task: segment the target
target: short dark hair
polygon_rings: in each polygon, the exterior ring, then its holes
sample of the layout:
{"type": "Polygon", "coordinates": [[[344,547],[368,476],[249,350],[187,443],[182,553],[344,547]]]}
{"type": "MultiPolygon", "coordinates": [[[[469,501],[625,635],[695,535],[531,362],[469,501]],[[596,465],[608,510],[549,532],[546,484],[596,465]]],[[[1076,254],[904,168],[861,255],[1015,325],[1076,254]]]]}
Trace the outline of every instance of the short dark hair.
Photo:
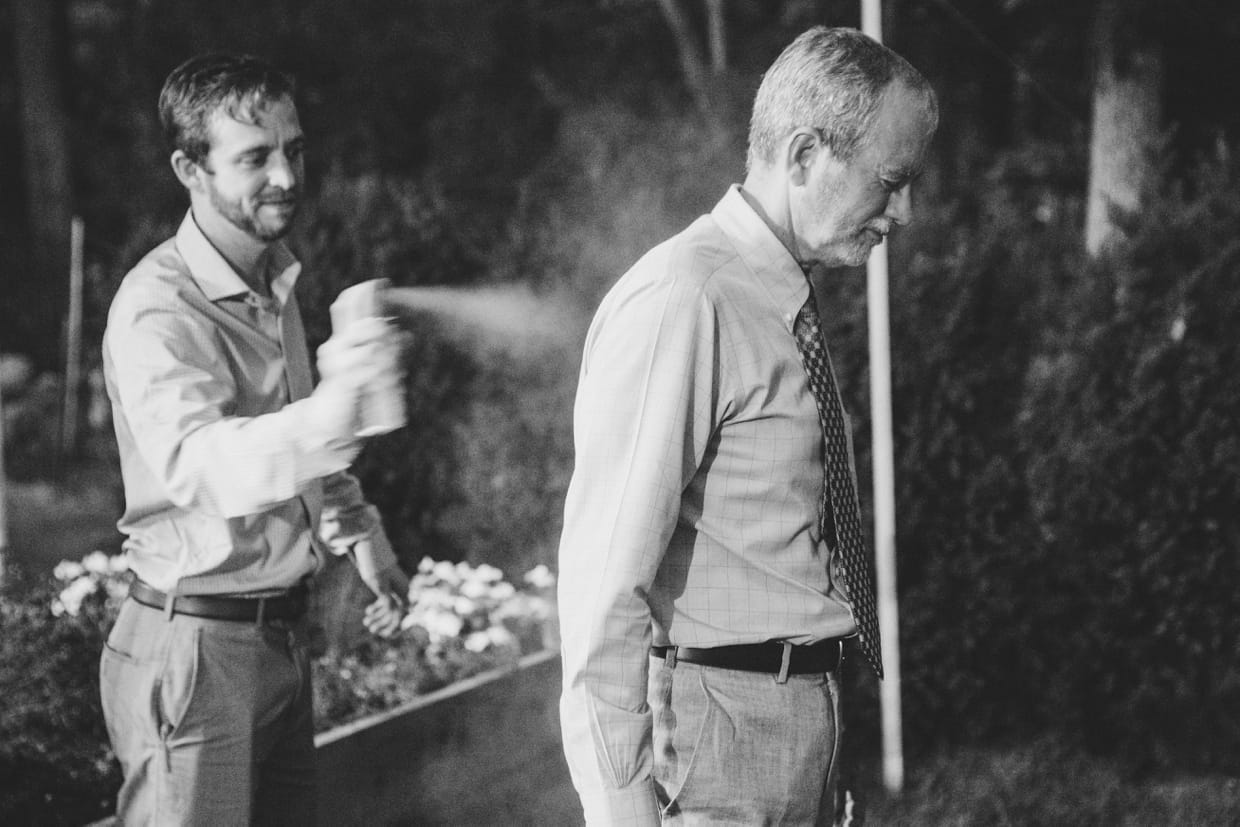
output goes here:
{"type": "Polygon", "coordinates": [[[888,85],[898,80],[920,94],[932,122],[937,123],[937,100],[927,80],[900,55],[855,29],[817,26],[801,34],[784,50],[765,73],[755,97],[750,126],[747,165],[751,168],[758,162],[771,163],[779,141],[797,127],[823,128],[826,144],[842,161],[850,160],[862,145],[888,85]]]}
{"type": "Polygon", "coordinates": [[[218,110],[241,122],[253,122],[253,109],[261,108],[267,103],[295,96],[295,83],[293,78],[262,59],[253,56],[212,53],[193,57],[175,68],[166,79],[159,98],[160,122],[170,149],[183,151],[192,161],[202,163],[210,149],[209,120],[218,110]]]}

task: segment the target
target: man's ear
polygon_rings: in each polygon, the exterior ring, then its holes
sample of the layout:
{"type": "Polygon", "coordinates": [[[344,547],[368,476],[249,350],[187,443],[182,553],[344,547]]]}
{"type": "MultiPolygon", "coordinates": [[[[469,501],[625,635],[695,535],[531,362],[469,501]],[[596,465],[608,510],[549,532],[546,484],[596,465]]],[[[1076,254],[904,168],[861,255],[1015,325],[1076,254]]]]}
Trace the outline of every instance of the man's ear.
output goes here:
{"type": "Polygon", "coordinates": [[[814,163],[816,153],[826,151],[819,139],[812,131],[799,129],[789,137],[785,146],[785,167],[790,182],[795,186],[801,186],[805,184],[810,166],[814,163]]]}
{"type": "Polygon", "coordinates": [[[200,190],[202,186],[200,178],[204,171],[200,163],[192,159],[183,151],[178,149],[171,154],[170,162],[174,173],[183,186],[192,191],[200,190]]]}

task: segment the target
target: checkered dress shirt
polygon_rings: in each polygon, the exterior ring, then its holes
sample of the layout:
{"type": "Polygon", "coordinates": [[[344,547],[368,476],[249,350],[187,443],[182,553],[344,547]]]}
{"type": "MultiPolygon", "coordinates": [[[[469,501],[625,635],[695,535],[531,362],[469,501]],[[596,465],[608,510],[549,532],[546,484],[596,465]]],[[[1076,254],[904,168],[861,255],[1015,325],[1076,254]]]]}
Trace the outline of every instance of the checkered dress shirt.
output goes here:
{"type": "Polygon", "coordinates": [[[344,554],[358,539],[370,539],[378,568],[396,563],[376,510],[364,501],[356,480],[344,471],[352,457],[308,429],[300,400],[311,394],[312,377],[302,323],[293,288],[301,268],[284,246],[276,247],[277,273],[269,299],[253,292],[202,234],[188,213],[176,236],[150,252],[126,275],[112,304],[103,343],[104,372],[118,443],[127,506],[119,524],[133,571],[155,588],[187,594],[247,593],[287,588],[318,567],[325,549],[344,554]]]}
{"type": "Polygon", "coordinates": [[[561,710],[566,755],[590,824],[658,824],[652,783],[651,723],[646,703],[648,650],[652,643],[700,647],[779,640],[800,644],[852,634],[856,628],[819,531],[819,502],[823,484],[823,434],[793,333],[794,320],[810,291],[797,263],[734,186],[709,214],[649,253],[622,277],[602,302],[587,336],[574,415],[576,463],[568,494],[560,550],[559,598],[564,658],[564,687],[561,710]]]}

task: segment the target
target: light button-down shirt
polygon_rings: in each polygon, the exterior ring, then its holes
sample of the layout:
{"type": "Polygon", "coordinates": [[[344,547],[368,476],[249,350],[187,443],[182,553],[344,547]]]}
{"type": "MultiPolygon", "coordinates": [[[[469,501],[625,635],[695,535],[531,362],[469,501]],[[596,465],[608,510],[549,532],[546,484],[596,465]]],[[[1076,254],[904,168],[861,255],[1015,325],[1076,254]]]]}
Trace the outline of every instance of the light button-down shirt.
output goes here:
{"type": "Polygon", "coordinates": [[[299,309],[293,291],[301,267],[284,245],[276,247],[270,297],[253,292],[204,236],[189,213],[175,236],[152,251],[125,277],[112,304],[103,343],[104,371],[118,443],[127,507],[117,526],[127,536],[125,547],[135,574],[156,588],[186,594],[255,593],[287,588],[318,568],[324,550],[344,554],[359,538],[371,540],[378,569],[396,563],[375,509],[364,501],[357,481],[345,472],[356,449],[332,434],[317,433],[302,401],[312,392],[312,376],[299,309]]]}
{"type": "Polygon", "coordinates": [[[587,335],[574,414],[576,463],[568,494],[560,550],[559,598],[564,665],[561,717],[569,767],[591,824],[658,824],[651,780],[651,721],[645,699],[650,644],[705,647],[776,640],[802,644],[855,633],[850,607],[833,579],[829,550],[818,535],[818,511],[823,482],[823,435],[792,328],[796,315],[809,296],[807,280],[791,255],[734,186],[709,214],[644,256],[605,296],[587,335]]]}

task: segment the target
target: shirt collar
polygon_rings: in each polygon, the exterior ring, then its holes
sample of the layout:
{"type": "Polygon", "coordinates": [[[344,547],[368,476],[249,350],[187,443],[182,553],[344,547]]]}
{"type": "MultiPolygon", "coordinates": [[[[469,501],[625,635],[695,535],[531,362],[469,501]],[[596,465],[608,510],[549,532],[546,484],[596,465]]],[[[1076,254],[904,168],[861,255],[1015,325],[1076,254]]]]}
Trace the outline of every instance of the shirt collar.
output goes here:
{"type": "MultiPolygon", "coordinates": [[[[187,211],[176,236],[176,243],[185,261],[191,277],[209,301],[213,301],[254,292],[205,236],[194,219],[191,211],[187,211]]],[[[271,286],[273,297],[282,305],[287,303],[301,270],[301,265],[283,242],[278,242],[273,249],[272,265],[277,275],[272,279],[271,286]]]]}
{"type": "Polygon", "coordinates": [[[793,329],[795,318],[809,297],[809,281],[793,256],[765,222],[747,202],[741,193],[739,185],[733,184],[712,211],[712,217],[732,242],[736,250],[749,269],[757,274],[778,308],[789,330],[793,329]]]}

